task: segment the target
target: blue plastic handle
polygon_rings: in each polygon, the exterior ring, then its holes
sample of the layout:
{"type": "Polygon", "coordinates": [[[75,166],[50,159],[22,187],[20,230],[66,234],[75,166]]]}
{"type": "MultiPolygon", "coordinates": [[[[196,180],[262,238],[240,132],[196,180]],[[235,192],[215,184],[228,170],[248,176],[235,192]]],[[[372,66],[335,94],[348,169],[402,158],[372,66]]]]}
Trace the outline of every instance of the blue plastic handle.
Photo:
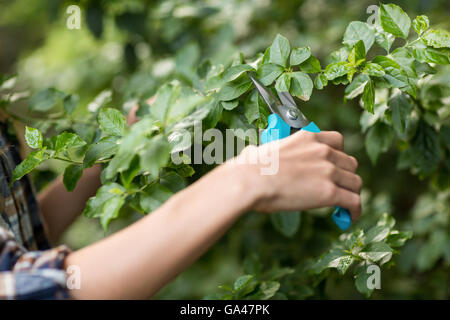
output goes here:
{"type": "MultiPolygon", "coordinates": [[[[279,115],[275,114],[271,114],[268,118],[268,127],[262,132],[261,137],[261,143],[263,144],[288,137],[290,134],[291,129],[289,125],[285,123],[283,119],[279,115]]],[[[346,209],[336,206],[334,211],[332,215],[332,218],[336,225],[342,230],[347,230],[351,225],[351,217],[349,211],[346,209]]],[[[316,133],[321,131],[312,121],[305,127],[301,129],[303,130],[316,133]]]]}

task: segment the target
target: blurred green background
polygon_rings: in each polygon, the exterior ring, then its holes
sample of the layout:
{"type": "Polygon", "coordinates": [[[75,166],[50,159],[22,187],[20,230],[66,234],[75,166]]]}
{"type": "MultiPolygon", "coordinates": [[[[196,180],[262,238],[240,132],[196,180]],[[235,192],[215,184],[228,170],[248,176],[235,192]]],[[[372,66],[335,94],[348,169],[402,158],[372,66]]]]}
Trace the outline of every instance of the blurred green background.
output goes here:
{"type": "MultiPolygon", "coordinates": [[[[351,20],[366,21],[371,14],[365,10],[377,1],[276,0],[143,1],[133,0],[82,1],[44,0],[0,0],[0,73],[17,73],[19,77],[18,89],[33,91],[47,87],[54,87],[80,96],[81,106],[77,112],[83,113],[90,102],[104,90],[111,90],[112,97],[108,104],[128,111],[135,99],[152,97],[160,83],[174,77],[189,83],[188,73],[206,56],[214,63],[228,64],[241,51],[247,58],[266,48],[277,33],[283,34],[296,46],[308,45],[319,60],[326,62],[328,54],[339,47],[345,28],[351,20]],[[70,30],[66,27],[67,7],[74,3],[81,7],[81,30],[70,30]]],[[[323,92],[315,93],[310,101],[304,104],[304,112],[323,129],[342,131],[346,140],[346,151],[356,156],[360,164],[359,174],[364,178],[364,215],[369,217],[360,224],[368,224],[385,211],[392,213],[403,229],[413,229],[414,237],[394,260],[396,266],[382,273],[382,290],[376,290],[372,298],[404,299],[415,298],[448,299],[450,291],[450,216],[449,190],[437,190],[428,180],[420,180],[406,170],[398,171],[396,167],[398,154],[394,149],[381,156],[376,166],[371,164],[365,150],[359,122],[361,110],[356,100],[344,103],[343,87],[328,87],[323,92]]],[[[159,299],[196,299],[217,291],[218,284],[230,283],[243,273],[244,262],[256,254],[265,266],[293,266],[297,262],[318,257],[339,234],[330,223],[329,210],[317,210],[302,214],[301,228],[293,238],[289,239],[273,231],[269,217],[250,213],[242,218],[209,252],[157,295],[159,299]]],[[[420,13],[428,15],[432,25],[449,30],[450,1],[442,0],[391,1],[398,4],[413,18],[420,13]]],[[[61,240],[76,250],[105,236],[97,220],[80,217],[61,240]]],[[[319,295],[293,294],[298,298],[363,298],[354,287],[351,275],[341,276],[330,274],[319,295]]],[[[33,175],[34,184],[39,190],[64,169],[63,164],[50,162],[33,175]]],[[[138,214],[128,211],[123,218],[112,223],[109,234],[140,218],[138,214]]],[[[27,108],[27,100],[12,105],[18,113],[27,108]]]]}

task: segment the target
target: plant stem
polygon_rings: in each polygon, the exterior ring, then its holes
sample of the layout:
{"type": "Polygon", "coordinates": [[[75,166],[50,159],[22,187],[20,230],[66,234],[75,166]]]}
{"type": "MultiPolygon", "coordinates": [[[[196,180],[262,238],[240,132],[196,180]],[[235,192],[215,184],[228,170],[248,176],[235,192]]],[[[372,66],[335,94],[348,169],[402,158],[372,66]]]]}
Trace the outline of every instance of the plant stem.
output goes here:
{"type": "Polygon", "coordinates": [[[74,164],[81,165],[84,163],[80,162],[69,159],[56,156],[52,158],[54,159],[67,162],[74,164]]]}

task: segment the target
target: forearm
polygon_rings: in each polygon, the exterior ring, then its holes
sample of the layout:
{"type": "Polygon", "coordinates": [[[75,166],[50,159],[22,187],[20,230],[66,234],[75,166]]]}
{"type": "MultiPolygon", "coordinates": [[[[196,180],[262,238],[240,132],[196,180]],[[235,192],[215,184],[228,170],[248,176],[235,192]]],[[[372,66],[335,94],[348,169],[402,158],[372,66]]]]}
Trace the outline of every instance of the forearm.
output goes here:
{"type": "Polygon", "coordinates": [[[244,178],[246,173],[237,171],[244,169],[226,165],[220,167],[188,188],[177,194],[157,210],[138,222],[100,242],[73,253],[66,260],[66,265],[78,265],[81,269],[81,289],[72,291],[72,295],[76,298],[146,298],[150,297],[198,258],[228,229],[237,218],[251,206],[256,196],[252,194],[251,182],[244,178]]]}
{"type": "Polygon", "coordinates": [[[100,167],[97,165],[84,171],[83,174],[76,187],[73,192],[69,192],[65,189],[61,176],[55,180],[38,195],[38,201],[41,213],[46,225],[48,236],[51,242],[55,242],[66,229],[83,210],[89,197],[93,196],[101,185],[100,180],[100,167]]]}

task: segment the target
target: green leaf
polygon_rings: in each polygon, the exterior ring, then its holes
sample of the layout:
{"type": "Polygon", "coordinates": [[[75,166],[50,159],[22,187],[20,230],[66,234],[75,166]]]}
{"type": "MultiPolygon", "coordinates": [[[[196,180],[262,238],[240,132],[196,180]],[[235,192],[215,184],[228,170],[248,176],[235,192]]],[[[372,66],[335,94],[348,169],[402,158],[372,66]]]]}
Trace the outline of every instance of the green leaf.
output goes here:
{"type": "Polygon", "coordinates": [[[380,226],[387,226],[392,229],[394,226],[396,222],[393,216],[392,216],[385,212],[385,214],[384,212],[378,221],[377,220],[377,225],[380,226]]]}
{"type": "Polygon", "coordinates": [[[53,88],[49,88],[39,91],[32,95],[29,102],[29,106],[30,110],[34,111],[38,111],[45,112],[49,111],[61,103],[64,97],[64,93],[53,88]]]}
{"type": "Polygon", "coordinates": [[[320,258],[320,259],[312,268],[313,272],[317,274],[322,272],[328,268],[340,268],[341,272],[346,270],[351,264],[349,257],[352,258],[344,250],[340,249],[331,249],[330,251],[320,258]]]}
{"type": "Polygon", "coordinates": [[[322,73],[320,74],[318,74],[314,80],[314,85],[318,90],[322,90],[328,83],[327,77],[322,73]]]}
{"type": "Polygon", "coordinates": [[[300,225],[301,217],[301,212],[279,212],[271,215],[271,221],[275,229],[285,236],[290,238],[290,237],[294,236],[298,229],[300,225]]]}
{"type": "Polygon", "coordinates": [[[174,167],[174,170],[182,177],[187,178],[192,176],[195,172],[195,171],[190,165],[186,164],[183,163],[174,167]]]}
{"type": "Polygon", "coordinates": [[[338,263],[336,267],[337,271],[342,275],[344,275],[346,272],[348,270],[355,260],[355,258],[350,255],[347,255],[340,258],[338,263]]]}
{"type": "Polygon", "coordinates": [[[335,51],[330,54],[330,64],[332,63],[343,62],[347,60],[349,55],[349,49],[346,47],[339,48],[341,49],[335,51]]]}
{"type": "Polygon", "coordinates": [[[273,297],[279,289],[280,287],[280,283],[276,281],[266,281],[262,282],[259,288],[262,294],[259,298],[262,300],[267,300],[273,297]]]}
{"type": "Polygon", "coordinates": [[[422,37],[422,41],[428,46],[430,46],[436,48],[450,48],[450,34],[448,31],[441,29],[430,29],[424,33],[422,37]]]}
{"type": "Polygon", "coordinates": [[[219,100],[224,101],[234,100],[242,95],[246,92],[252,87],[252,83],[249,77],[248,77],[244,75],[231,82],[226,83],[222,88],[219,93],[219,100]]]}
{"type": "Polygon", "coordinates": [[[141,193],[139,197],[140,205],[145,212],[150,213],[158,208],[166,201],[172,196],[172,192],[166,187],[160,184],[155,184],[145,189],[143,193],[141,193]]]}
{"type": "Polygon", "coordinates": [[[81,139],[88,143],[92,143],[93,142],[98,131],[96,127],[95,125],[95,127],[90,124],[79,123],[75,123],[72,127],[76,134],[80,136],[81,139]]]}
{"type": "Polygon", "coordinates": [[[112,198],[119,196],[125,196],[126,192],[125,188],[117,183],[113,182],[105,184],[98,189],[95,197],[91,197],[88,201],[86,208],[83,213],[86,217],[93,218],[100,217],[103,213],[103,206],[105,202],[112,198]]]}
{"type": "Polygon", "coordinates": [[[298,47],[292,49],[290,57],[290,64],[291,66],[298,65],[302,63],[308,59],[311,55],[311,52],[310,47],[298,47]]]}
{"type": "Polygon", "coordinates": [[[186,187],[186,183],[184,178],[180,175],[173,171],[166,171],[161,173],[160,178],[160,183],[168,189],[173,193],[180,191],[186,187]]]}
{"type": "Polygon", "coordinates": [[[53,136],[47,144],[48,148],[54,150],[56,155],[62,154],[67,151],[71,149],[75,149],[83,146],[87,143],[81,139],[77,134],[66,132],[64,132],[56,136],[53,136]]]}
{"type": "Polygon", "coordinates": [[[258,75],[259,79],[263,84],[267,86],[272,84],[283,72],[284,71],[283,67],[280,66],[275,64],[267,63],[269,64],[263,64],[258,70],[258,75]]]}
{"type": "Polygon", "coordinates": [[[327,85],[328,81],[325,75],[321,73],[316,76],[314,80],[314,86],[317,88],[315,89],[321,90],[327,85]]]}
{"type": "Polygon", "coordinates": [[[410,114],[413,108],[411,103],[405,94],[400,94],[395,95],[389,99],[388,104],[392,114],[391,117],[391,121],[395,130],[400,134],[404,134],[406,129],[406,125],[410,114]]]}
{"type": "Polygon", "coordinates": [[[193,79],[197,65],[198,65],[201,52],[198,43],[194,41],[190,41],[179,50],[176,54],[175,59],[175,63],[176,71],[185,78],[191,81],[193,79]]]}
{"type": "Polygon", "coordinates": [[[428,17],[424,15],[420,15],[415,18],[412,23],[413,28],[419,36],[429,28],[429,19],[428,17]]]}
{"type": "MultiPolygon", "coordinates": [[[[242,286],[238,290],[234,290],[233,295],[233,299],[238,300],[245,298],[252,299],[253,299],[252,296],[247,296],[249,293],[254,292],[260,282],[257,279],[253,278],[244,285],[242,286]]],[[[256,294],[257,295],[262,293],[259,290],[256,294]]]]}
{"type": "Polygon", "coordinates": [[[372,80],[369,80],[366,84],[363,91],[362,100],[364,104],[365,109],[369,112],[373,114],[374,113],[373,108],[374,110],[375,96],[375,92],[373,82],[372,80]]]}
{"type": "Polygon", "coordinates": [[[360,118],[360,123],[362,131],[363,132],[365,132],[377,122],[378,120],[386,118],[386,112],[388,108],[386,104],[376,104],[374,108],[374,114],[372,114],[364,110],[360,118]]]}
{"type": "Polygon", "coordinates": [[[384,68],[385,74],[383,77],[387,82],[390,86],[402,89],[410,86],[406,72],[402,69],[400,65],[392,59],[384,56],[378,56],[373,59],[373,63],[376,63],[384,68]]]}
{"type": "Polygon", "coordinates": [[[366,136],[365,145],[367,153],[373,164],[376,164],[379,155],[384,152],[388,150],[392,143],[393,137],[393,133],[391,127],[383,123],[379,122],[374,125],[374,126],[370,128],[366,136]]]}
{"type": "Polygon", "coordinates": [[[78,95],[68,94],[70,95],[66,95],[63,100],[63,106],[65,110],[69,115],[73,113],[73,112],[76,108],[79,102],[79,97],[78,95]]]}
{"type": "Polygon", "coordinates": [[[449,53],[446,51],[441,49],[425,48],[414,48],[413,50],[413,54],[416,60],[420,62],[433,63],[439,64],[446,65],[450,64],[449,53]]]}
{"type": "Polygon", "coordinates": [[[245,101],[244,106],[244,114],[250,124],[257,120],[257,126],[264,128],[267,126],[267,119],[269,115],[269,111],[265,103],[261,101],[260,96],[257,90],[255,89],[248,95],[245,101]]]}
{"type": "Polygon", "coordinates": [[[267,64],[271,61],[269,61],[270,59],[270,47],[268,47],[264,52],[261,58],[261,63],[262,65],[267,64]]]}
{"type": "Polygon", "coordinates": [[[321,72],[321,66],[319,60],[313,56],[310,56],[308,59],[299,65],[300,70],[307,73],[317,73],[321,72]]]}
{"type": "Polygon", "coordinates": [[[63,182],[68,192],[69,191],[73,191],[82,175],[83,170],[83,166],[71,164],[71,165],[67,166],[64,172],[63,178],[63,182]]]}
{"type": "Polygon", "coordinates": [[[377,77],[381,77],[385,75],[385,72],[383,68],[379,65],[375,63],[367,63],[363,69],[362,72],[364,74],[368,74],[366,75],[377,77]]]}
{"type": "Polygon", "coordinates": [[[383,242],[373,242],[363,248],[361,252],[357,255],[363,259],[364,259],[368,260],[372,262],[377,262],[381,260],[387,259],[387,258],[392,256],[392,248],[388,247],[390,246],[383,242]]]}
{"type": "MultiPolygon", "coordinates": [[[[204,104],[205,100],[199,102],[200,106],[194,111],[188,115],[180,118],[180,119],[172,124],[174,125],[170,127],[170,131],[174,131],[182,129],[192,128],[195,124],[202,121],[209,115],[211,111],[211,107],[213,103],[218,101],[205,97],[201,99],[205,99],[210,100],[204,104]]],[[[184,101],[187,103],[185,99],[179,102],[180,104],[184,101]]],[[[178,106],[178,103],[176,104],[173,109],[178,106]]],[[[224,109],[221,107],[220,112],[224,109]]],[[[180,107],[180,109],[182,108],[184,107],[180,107]]]]}
{"type": "Polygon", "coordinates": [[[180,96],[181,88],[178,82],[170,82],[172,83],[167,83],[160,87],[157,92],[155,100],[150,109],[150,113],[157,119],[161,121],[165,121],[167,115],[170,108],[180,96]]]}
{"type": "Polygon", "coordinates": [[[346,75],[338,77],[332,80],[331,79],[332,84],[337,86],[338,85],[342,84],[343,85],[347,85],[349,84],[352,77],[355,71],[355,69],[351,69],[346,75]]]}
{"type": "Polygon", "coordinates": [[[289,40],[283,36],[279,34],[277,34],[270,48],[270,63],[273,63],[281,66],[286,67],[287,60],[289,56],[290,52],[290,47],[289,40]]]}
{"type": "Polygon", "coordinates": [[[291,72],[290,76],[292,80],[291,85],[291,93],[303,100],[306,101],[310,99],[313,89],[314,86],[312,81],[310,77],[306,73],[300,72],[291,72]]]}
{"type": "Polygon", "coordinates": [[[223,109],[228,110],[232,110],[236,108],[239,104],[239,100],[237,99],[229,101],[221,101],[221,102],[223,109]]]}
{"type": "MultiPolygon", "coordinates": [[[[133,189],[133,187],[132,183],[134,178],[141,172],[140,161],[139,157],[137,155],[133,156],[133,157],[127,170],[121,172],[120,175],[120,180],[123,186],[127,189],[133,189]]],[[[140,211],[142,210],[137,210],[140,211]]]]}
{"type": "Polygon", "coordinates": [[[154,131],[159,131],[158,127],[154,125],[154,121],[150,118],[144,118],[133,125],[127,134],[122,138],[117,152],[103,172],[105,179],[109,180],[114,178],[118,172],[123,172],[128,168],[135,154],[143,149],[148,140],[147,136],[154,131]]]}
{"type": "Polygon", "coordinates": [[[41,150],[36,150],[30,153],[20,164],[16,166],[13,172],[12,181],[11,183],[15,182],[34,169],[46,159],[45,150],[45,148],[41,150]]]}
{"type": "Polygon", "coordinates": [[[126,129],[126,120],[123,114],[119,110],[110,108],[104,108],[99,111],[98,117],[98,122],[102,131],[107,135],[118,136],[124,136],[126,129]]]}
{"type": "Polygon", "coordinates": [[[392,4],[381,4],[380,9],[380,19],[381,25],[385,31],[392,34],[397,37],[400,37],[405,39],[408,37],[411,24],[411,21],[409,17],[399,6],[392,4]]]}
{"type": "Polygon", "coordinates": [[[37,129],[26,126],[25,135],[25,139],[28,145],[29,146],[34,149],[38,149],[42,148],[43,142],[43,137],[40,131],[37,129]]]}
{"type": "Polygon", "coordinates": [[[212,100],[209,104],[209,110],[206,116],[202,119],[205,126],[209,128],[215,128],[217,124],[220,120],[222,115],[223,109],[221,102],[220,102],[216,100],[212,100]]]}
{"type": "Polygon", "coordinates": [[[333,63],[327,66],[324,72],[325,75],[328,80],[332,80],[345,75],[350,72],[353,68],[350,64],[344,61],[342,62],[333,63]]]}
{"type": "Polygon", "coordinates": [[[385,225],[376,225],[368,230],[364,239],[364,244],[369,244],[374,242],[378,242],[382,241],[387,238],[390,232],[390,227],[385,225]]]}
{"type": "Polygon", "coordinates": [[[377,24],[375,27],[376,31],[375,36],[375,40],[378,45],[384,49],[389,53],[390,49],[392,45],[395,40],[395,36],[389,33],[385,32],[384,31],[381,26],[377,24]]]}
{"type": "Polygon", "coordinates": [[[348,57],[348,60],[352,65],[356,66],[360,65],[364,60],[365,62],[366,55],[365,46],[364,48],[364,43],[362,40],[358,40],[360,41],[356,42],[351,51],[348,57]]]}
{"type": "Polygon", "coordinates": [[[194,94],[190,94],[180,98],[170,109],[166,120],[167,124],[174,124],[174,127],[179,126],[187,121],[198,120],[203,120],[208,114],[210,110],[209,108],[210,104],[208,103],[214,101],[211,96],[203,96],[196,93],[194,94]]]}
{"type": "Polygon", "coordinates": [[[412,231],[408,231],[402,232],[395,231],[390,233],[386,241],[390,247],[399,247],[403,246],[406,242],[407,240],[411,239],[413,234],[412,231]]]}
{"type": "Polygon", "coordinates": [[[240,276],[235,282],[233,286],[233,288],[235,291],[242,290],[245,286],[249,284],[254,277],[253,275],[242,275],[244,276],[240,276]]]}
{"type": "Polygon", "coordinates": [[[417,78],[417,74],[415,66],[415,59],[408,49],[401,47],[393,51],[391,55],[394,61],[397,62],[410,78],[417,78]]]}
{"type": "MultiPolygon", "coordinates": [[[[356,72],[357,72],[356,68],[353,68],[347,75],[347,79],[346,83],[352,82],[353,81],[353,77],[356,72]]],[[[336,79],[332,81],[336,82],[338,80],[336,79]]]]}
{"type": "Polygon", "coordinates": [[[164,135],[159,135],[150,139],[146,144],[143,150],[140,154],[140,161],[141,167],[144,171],[148,171],[153,177],[157,177],[160,169],[166,165],[169,159],[170,155],[170,145],[167,139],[164,135]]]}
{"type": "Polygon", "coordinates": [[[279,91],[284,92],[289,91],[291,83],[291,74],[289,73],[283,73],[277,80],[275,86],[276,90],[279,91]]]}
{"type": "Polygon", "coordinates": [[[253,67],[247,64],[239,64],[241,65],[236,65],[229,68],[223,73],[222,77],[224,82],[227,82],[232,81],[236,79],[245,72],[249,71],[254,70],[253,67]]]}
{"type": "Polygon", "coordinates": [[[360,74],[346,87],[345,92],[345,99],[351,100],[352,99],[358,96],[363,93],[364,89],[369,81],[370,81],[370,78],[365,74],[360,74]]]}
{"type": "Polygon", "coordinates": [[[360,40],[364,41],[365,52],[367,52],[372,46],[375,40],[375,34],[372,28],[366,23],[358,21],[352,21],[347,27],[344,36],[343,40],[343,44],[348,45],[346,46],[353,47],[360,40]]]}
{"type": "Polygon", "coordinates": [[[367,267],[366,265],[362,265],[355,269],[355,285],[358,291],[366,297],[369,298],[371,295],[374,289],[369,289],[368,284],[367,286],[367,281],[371,274],[367,273],[367,267]]]}
{"type": "Polygon", "coordinates": [[[126,194],[126,190],[122,186],[118,184],[113,182],[104,185],[98,189],[95,197],[91,197],[88,201],[85,209],[83,212],[84,215],[90,218],[100,218],[100,222],[105,232],[106,232],[111,221],[119,216],[119,212],[125,201],[126,194]]]}
{"type": "Polygon", "coordinates": [[[116,153],[119,147],[118,142],[119,138],[115,136],[108,136],[104,137],[97,142],[89,146],[84,159],[84,168],[92,167],[97,160],[110,158],[112,156],[116,153]]]}

